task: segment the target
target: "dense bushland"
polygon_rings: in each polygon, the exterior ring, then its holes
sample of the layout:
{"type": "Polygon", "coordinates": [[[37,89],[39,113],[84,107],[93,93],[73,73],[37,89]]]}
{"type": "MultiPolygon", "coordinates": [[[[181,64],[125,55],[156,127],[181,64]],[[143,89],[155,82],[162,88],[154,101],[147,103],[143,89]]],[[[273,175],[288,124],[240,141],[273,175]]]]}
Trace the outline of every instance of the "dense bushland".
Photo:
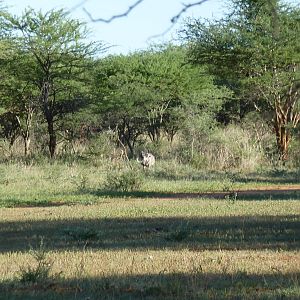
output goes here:
{"type": "Polygon", "coordinates": [[[300,70],[299,43],[299,7],[286,5],[281,1],[246,1],[232,0],[233,11],[222,19],[206,22],[196,19],[187,21],[181,33],[182,45],[156,45],[147,50],[125,55],[102,57],[106,44],[94,42],[87,43],[88,32],[84,24],[70,18],[66,12],[53,10],[44,14],[28,9],[20,16],[13,16],[2,7],[0,17],[0,161],[20,159],[31,161],[44,158],[73,160],[78,159],[94,161],[105,159],[109,161],[127,161],[135,158],[141,150],[147,149],[155,154],[158,159],[175,161],[180,164],[186,164],[198,169],[237,169],[250,170],[283,164],[290,167],[298,167],[299,163],[299,83],[300,70]]]}

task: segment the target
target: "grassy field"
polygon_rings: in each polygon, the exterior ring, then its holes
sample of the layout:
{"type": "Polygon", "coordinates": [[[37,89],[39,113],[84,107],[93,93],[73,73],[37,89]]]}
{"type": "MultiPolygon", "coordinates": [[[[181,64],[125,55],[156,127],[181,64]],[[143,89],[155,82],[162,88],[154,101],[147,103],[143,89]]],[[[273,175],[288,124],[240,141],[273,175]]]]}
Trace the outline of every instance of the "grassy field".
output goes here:
{"type": "Polygon", "coordinates": [[[299,183],[299,173],[279,170],[250,174],[201,172],[182,167],[175,168],[161,164],[154,170],[147,173],[139,191],[115,193],[104,188],[107,168],[101,165],[88,166],[56,163],[42,166],[20,164],[0,165],[0,299],[300,299],[300,193],[294,192],[273,196],[255,195],[250,197],[217,199],[195,198],[193,193],[219,191],[228,191],[278,186],[285,187],[299,183]],[[179,198],[176,193],[191,193],[191,197],[179,198]]]}

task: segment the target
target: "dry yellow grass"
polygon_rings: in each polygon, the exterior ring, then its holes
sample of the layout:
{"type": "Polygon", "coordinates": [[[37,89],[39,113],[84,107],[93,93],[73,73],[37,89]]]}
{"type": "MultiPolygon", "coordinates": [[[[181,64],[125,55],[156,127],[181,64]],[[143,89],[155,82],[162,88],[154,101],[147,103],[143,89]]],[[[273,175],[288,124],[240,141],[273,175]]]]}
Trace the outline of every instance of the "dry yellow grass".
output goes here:
{"type": "MultiPolygon", "coordinates": [[[[300,209],[299,194],[292,192],[283,197],[279,195],[273,199],[266,197],[243,199],[165,199],[159,194],[165,192],[192,192],[237,187],[244,184],[230,180],[218,181],[188,179],[177,174],[178,180],[160,179],[159,172],[150,173],[142,192],[152,192],[152,198],[134,197],[134,193],[122,198],[113,198],[111,194],[102,192],[101,185],[104,180],[103,169],[94,167],[55,165],[43,166],[1,166],[0,217],[0,299],[142,299],[296,299],[300,297],[299,279],[300,265],[300,209]],[[46,254],[38,259],[36,254],[41,252],[46,254]],[[38,269],[39,259],[44,269],[38,269]],[[40,249],[41,241],[45,244],[40,249]]],[[[247,188],[260,186],[261,182],[247,183],[247,188]]]]}
{"type": "Polygon", "coordinates": [[[0,213],[0,277],[3,295],[17,299],[21,295],[30,299],[39,299],[46,296],[50,299],[73,299],[79,293],[80,297],[89,297],[93,299],[144,299],[216,299],[240,297],[247,299],[284,297],[294,299],[300,295],[299,284],[300,259],[298,230],[300,206],[299,201],[292,200],[256,201],[237,201],[233,203],[227,200],[189,199],[162,200],[158,199],[102,199],[95,205],[81,205],[49,207],[1,208],[0,213]],[[46,260],[50,267],[50,281],[24,286],[19,281],[23,271],[38,264],[29,250],[31,245],[37,251],[42,236],[45,243],[46,260]],[[87,229],[93,230],[98,235],[89,237],[87,229]]]}

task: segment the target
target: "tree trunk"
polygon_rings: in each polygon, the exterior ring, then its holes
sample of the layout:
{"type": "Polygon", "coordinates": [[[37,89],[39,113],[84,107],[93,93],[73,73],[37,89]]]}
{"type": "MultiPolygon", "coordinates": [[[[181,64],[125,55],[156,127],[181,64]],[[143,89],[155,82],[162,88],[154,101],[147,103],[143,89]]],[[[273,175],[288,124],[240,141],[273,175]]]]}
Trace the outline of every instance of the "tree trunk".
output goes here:
{"type": "MultiPolygon", "coordinates": [[[[53,106],[54,100],[50,101],[49,96],[50,98],[50,81],[48,78],[44,83],[42,87],[42,94],[41,92],[42,97],[44,114],[45,117],[47,122],[49,139],[48,148],[49,148],[50,158],[55,158],[57,142],[56,133],[54,127],[54,121],[53,106]]],[[[55,97],[54,94],[53,97],[55,97]]]]}
{"type": "Polygon", "coordinates": [[[25,157],[29,155],[30,153],[30,145],[31,141],[30,136],[25,136],[27,137],[23,137],[24,141],[24,153],[25,157]]]}
{"type": "Polygon", "coordinates": [[[277,145],[277,146],[279,153],[279,160],[283,161],[284,163],[288,158],[288,149],[290,138],[290,134],[288,130],[285,126],[284,124],[278,124],[276,121],[274,125],[275,130],[277,145]]]}
{"type": "Polygon", "coordinates": [[[25,156],[28,156],[30,153],[30,147],[31,139],[30,130],[32,125],[32,121],[34,110],[35,109],[31,107],[30,106],[28,110],[27,108],[27,113],[26,120],[25,129],[23,133],[24,143],[24,152],[25,156]]]}
{"type": "Polygon", "coordinates": [[[56,134],[54,129],[54,125],[53,118],[47,118],[48,127],[49,141],[48,146],[49,148],[50,158],[55,158],[56,151],[56,147],[57,143],[56,134]]]}
{"type": "Polygon", "coordinates": [[[276,137],[277,145],[279,152],[279,159],[285,162],[288,158],[288,151],[289,143],[291,139],[291,129],[296,127],[298,124],[300,119],[300,115],[298,112],[294,112],[294,107],[295,101],[292,105],[285,105],[283,109],[282,106],[278,105],[275,110],[274,126],[276,137]]]}
{"type": "Polygon", "coordinates": [[[25,124],[22,125],[22,123],[20,118],[18,115],[17,118],[18,122],[24,142],[24,153],[25,157],[29,155],[30,153],[31,133],[30,133],[32,125],[32,121],[33,117],[34,109],[30,104],[29,106],[25,106],[25,110],[26,116],[25,124]]]}
{"type": "MultiPolygon", "coordinates": [[[[295,76],[290,79],[291,82],[286,94],[285,97],[281,97],[278,93],[275,98],[275,118],[273,119],[275,132],[276,136],[277,145],[279,152],[279,159],[285,162],[288,158],[288,149],[289,143],[291,139],[292,134],[291,129],[296,128],[299,122],[300,118],[300,114],[296,104],[298,103],[299,99],[298,95],[299,85],[295,83],[295,76]]],[[[274,76],[276,85],[279,81],[276,67],[274,67],[274,76]]],[[[296,66],[292,65],[293,73],[297,72],[296,71],[296,66]]]]}

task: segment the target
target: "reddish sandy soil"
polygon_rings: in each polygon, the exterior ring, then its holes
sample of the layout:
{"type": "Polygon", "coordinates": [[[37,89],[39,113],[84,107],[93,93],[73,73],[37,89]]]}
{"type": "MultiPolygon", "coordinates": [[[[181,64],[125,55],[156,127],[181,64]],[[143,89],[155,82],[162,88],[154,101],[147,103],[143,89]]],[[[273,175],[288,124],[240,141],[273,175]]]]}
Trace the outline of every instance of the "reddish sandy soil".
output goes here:
{"type": "Polygon", "coordinates": [[[271,196],[280,195],[284,196],[284,195],[296,193],[300,195],[300,185],[288,185],[290,186],[285,185],[283,186],[277,185],[275,186],[271,186],[259,187],[255,189],[229,191],[227,192],[213,192],[191,193],[168,193],[158,198],[196,198],[200,197],[211,198],[215,198],[219,199],[226,198],[226,196],[236,196],[237,198],[240,196],[248,197],[255,196],[271,196]]]}
{"type": "MultiPolygon", "coordinates": [[[[243,197],[251,199],[251,196],[261,198],[265,198],[275,196],[291,197],[291,198],[296,200],[300,200],[300,185],[275,185],[273,186],[258,187],[254,189],[249,189],[221,192],[203,192],[197,193],[193,192],[189,193],[173,193],[169,192],[165,193],[152,193],[141,196],[146,198],[168,199],[195,198],[203,198],[220,199],[224,199],[227,197],[231,197],[228,199],[242,199],[243,197]]],[[[62,202],[49,202],[51,203],[39,204],[38,206],[56,206],[69,205],[73,205],[76,203],[62,202]]],[[[31,203],[29,204],[18,206],[21,207],[28,208],[37,206],[36,204],[31,203]]],[[[136,196],[137,198],[142,197],[140,196],[136,196]]],[[[133,197],[135,195],[130,195],[133,197]]]]}

